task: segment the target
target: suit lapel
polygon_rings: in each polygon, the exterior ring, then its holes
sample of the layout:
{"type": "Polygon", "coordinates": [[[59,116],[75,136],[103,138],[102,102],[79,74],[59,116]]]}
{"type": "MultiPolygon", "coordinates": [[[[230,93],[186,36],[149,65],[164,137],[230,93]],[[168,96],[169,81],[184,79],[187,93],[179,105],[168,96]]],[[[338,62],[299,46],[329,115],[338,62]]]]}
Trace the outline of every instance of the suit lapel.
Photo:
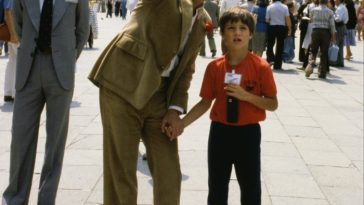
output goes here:
{"type": "Polygon", "coordinates": [[[66,0],[55,0],[55,3],[53,9],[53,15],[52,28],[54,29],[60,20],[63,16],[65,12],[68,5],[65,1],[66,0]]]}
{"type": "MultiPolygon", "coordinates": [[[[193,26],[187,42],[186,43],[183,54],[180,60],[179,64],[183,64],[184,61],[186,61],[186,59],[190,59],[190,56],[195,54],[196,53],[196,49],[200,46],[201,40],[202,39],[204,39],[205,33],[204,21],[201,19],[196,19],[196,20],[193,26]],[[201,37],[202,35],[203,37],[203,38],[201,37]]],[[[180,76],[184,69],[184,67],[178,66],[177,67],[175,70],[175,76],[180,76]]]]}
{"type": "Polygon", "coordinates": [[[40,16],[41,11],[40,8],[39,0],[27,0],[23,1],[26,6],[27,9],[29,13],[30,19],[32,23],[36,30],[37,31],[39,30],[40,16]]]}
{"type": "Polygon", "coordinates": [[[181,36],[179,46],[180,47],[183,41],[186,36],[186,34],[191,25],[192,21],[193,11],[192,3],[188,0],[179,0],[180,4],[180,8],[182,17],[181,34],[181,36]]]}

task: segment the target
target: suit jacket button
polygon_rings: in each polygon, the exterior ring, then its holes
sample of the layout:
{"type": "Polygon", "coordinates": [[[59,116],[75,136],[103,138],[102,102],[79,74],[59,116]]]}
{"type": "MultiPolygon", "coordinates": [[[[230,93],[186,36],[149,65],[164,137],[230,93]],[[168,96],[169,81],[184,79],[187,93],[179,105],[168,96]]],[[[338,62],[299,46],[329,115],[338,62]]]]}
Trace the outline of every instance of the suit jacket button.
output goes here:
{"type": "Polygon", "coordinates": [[[37,42],[38,40],[38,38],[34,38],[34,41],[37,42]]]}
{"type": "Polygon", "coordinates": [[[34,57],[34,52],[31,52],[30,55],[32,57],[34,57]]]}

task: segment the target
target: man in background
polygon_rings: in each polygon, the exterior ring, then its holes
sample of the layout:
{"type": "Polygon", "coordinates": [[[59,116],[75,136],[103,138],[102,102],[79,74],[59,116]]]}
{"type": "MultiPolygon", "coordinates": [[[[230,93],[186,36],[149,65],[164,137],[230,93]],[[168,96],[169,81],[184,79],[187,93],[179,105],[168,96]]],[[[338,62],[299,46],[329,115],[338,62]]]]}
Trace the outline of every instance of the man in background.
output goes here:
{"type": "Polygon", "coordinates": [[[13,115],[11,150],[10,157],[10,171],[9,184],[3,195],[3,205],[21,205],[28,204],[33,175],[37,146],[39,125],[42,111],[46,104],[46,139],[44,163],[41,171],[38,198],[38,205],[54,205],[61,173],[65,146],[68,131],[69,111],[74,88],[75,66],[76,60],[79,56],[89,35],[89,13],[88,0],[54,0],[15,0],[13,9],[15,29],[20,41],[17,58],[16,85],[16,92],[13,115]]]}

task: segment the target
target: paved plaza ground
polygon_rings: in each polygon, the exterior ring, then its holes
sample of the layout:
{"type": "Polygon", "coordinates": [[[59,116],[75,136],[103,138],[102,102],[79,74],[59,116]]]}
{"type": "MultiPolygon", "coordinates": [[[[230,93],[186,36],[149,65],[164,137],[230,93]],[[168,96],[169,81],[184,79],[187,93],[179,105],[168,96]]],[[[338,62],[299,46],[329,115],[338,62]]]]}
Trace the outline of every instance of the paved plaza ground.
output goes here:
{"type": "MultiPolygon", "coordinates": [[[[295,58],[296,63],[283,65],[283,71],[273,71],[278,89],[279,108],[276,112],[268,113],[267,119],[262,124],[262,177],[263,205],[363,205],[363,61],[363,41],[359,41],[357,46],[352,48],[354,56],[353,60],[345,62],[345,68],[332,68],[326,80],[317,79],[317,71],[307,80],[303,72],[295,68],[302,66],[295,58]]],[[[58,205],[90,205],[103,204],[102,134],[98,96],[98,89],[86,78],[96,59],[105,46],[126,22],[118,18],[106,19],[104,14],[99,14],[99,37],[94,44],[94,49],[85,48],[77,64],[75,91],[72,103],[69,131],[62,175],[57,200],[58,205]]],[[[181,205],[205,205],[207,196],[207,143],[210,121],[206,113],[202,118],[187,128],[179,139],[179,149],[183,176],[181,205]]],[[[7,186],[9,174],[9,159],[11,135],[12,104],[0,102],[0,194],[7,186]]],[[[152,181],[146,164],[139,156],[138,171],[139,188],[138,205],[152,205],[152,181]]],[[[37,190],[44,153],[45,134],[45,118],[43,113],[41,122],[39,143],[30,204],[36,205],[37,190]]],[[[199,92],[205,68],[212,58],[198,56],[196,63],[196,69],[190,90],[189,106],[194,105],[199,99],[199,92]]],[[[237,181],[233,172],[230,185],[229,205],[238,205],[240,195],[237,181]]],[[[7,58],[0,56],[0,94],[1,100],[3,95],[4,74],[7,58]]],[[[216,41],[218,46],[221,38],[216,34],[216,41]]],[[[140,154],[144,153],[144,147],[140,146],[140,154]]]]}

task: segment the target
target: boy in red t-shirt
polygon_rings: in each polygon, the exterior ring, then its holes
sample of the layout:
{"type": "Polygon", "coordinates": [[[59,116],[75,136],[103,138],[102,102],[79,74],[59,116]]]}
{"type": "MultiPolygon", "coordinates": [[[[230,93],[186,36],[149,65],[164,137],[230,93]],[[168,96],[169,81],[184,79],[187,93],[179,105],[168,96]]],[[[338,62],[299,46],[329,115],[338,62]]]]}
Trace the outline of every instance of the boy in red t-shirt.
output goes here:
{"type": "Polygon", "coordinates": [[[241,205],[261,205],[260,154],[261,133],[259,122],[265,119],[265,110],[273,111],[277,109],[278,103],[276,96],[277,92],[271,69],[266,61],[248,51],[248,42],[252,37],[255,25],[253,16],[248,11],[238,7],[234,7],[225,12],[220,19],[220,30],[224,43],[228,50],[226,55],[211,62],[206,70],[200,94],[202,98],[183,119],[185,127],[197,119],[208,110],[214,100],[210,116],[212,121],[210,129],[208,148],[208,162],[209,184],[208,205],[227,205],[228,197],[228,188],[232,167],[234,165],[241,192],[241,205]],[[232,96],[237,100],[237,112],[228,114],[227,102],[232,96]],[[229,121],[227,115],[235,114],[235,121],[229,121]],[[230,84],[225,82],[234,82],[237,84],[230,84]]]}

